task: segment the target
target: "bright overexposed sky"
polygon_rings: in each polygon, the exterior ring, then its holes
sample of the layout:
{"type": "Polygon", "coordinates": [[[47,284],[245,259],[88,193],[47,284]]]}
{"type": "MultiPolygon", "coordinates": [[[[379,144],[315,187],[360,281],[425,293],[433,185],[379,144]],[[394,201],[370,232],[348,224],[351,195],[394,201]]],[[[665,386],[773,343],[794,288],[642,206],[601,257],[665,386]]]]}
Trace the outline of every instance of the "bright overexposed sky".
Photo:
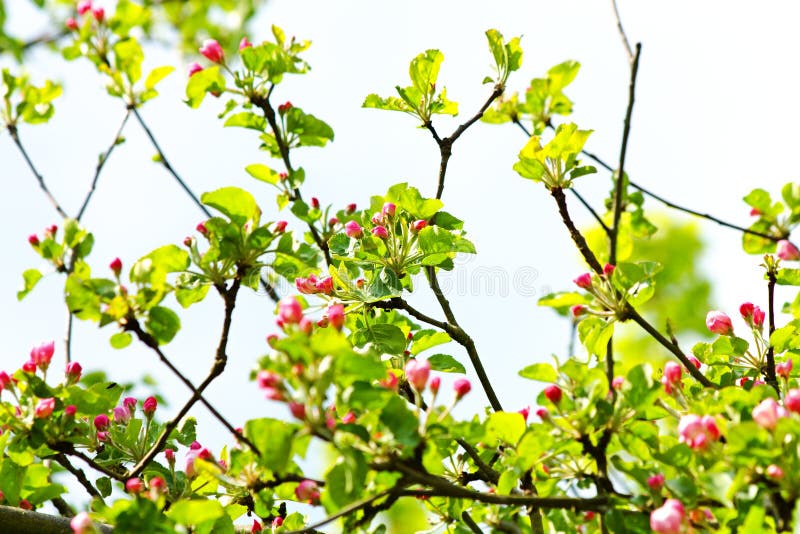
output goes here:
{"type": "MultiPolygon", "coordinates": [[[[435,194],[439,152],[429,134],[406,115],[360,108],[367,93],[392,94],[395,85],[407,84],[409,59],[427,48],[439,48],[445,56],[439,79],[463,114],[435,123],[443,135],[475,112],[492,89],[480,83],[492,66],[483,31],[495,27],[507,37],[521,35],[525,55],[522,69],[511,76],[509,90],[525,89],[529,80],[568,58],[580,61],[583,68],[567,93],[576,104],[572,120],[595,131],[586,147],[610,162],[616,162],[627,96],[628,68],[609,2],[592,0],[478,2],[471,0],[383,2],[368,1],[272,0],[254,23],[251,41],[267,40],[271,23],[314,44],[305,56],[313,68],[308,75],[288,79],[276,92],[274,102],[288,100],[330,123],[337,137],[326,149],[302,149],[292,159],[306,169],[305,195],[339,207],[353,201],[361,206],[396,182],[408,181],[430,197],[435,194]]],[[[652,1],[621,0],[619,6],[629,38],[644,44],[626,170],[633,180],[677,202],[747,225],[749,209],[740,199],[756,185],[777,194],[782,184],[797,178],[794,160],[800,109],[796,51],[800,49],[799,6],[794,2],[652,1]]],[[[540,385],[516,377],[518,369],[556,354],[565,358],[568,324],[535,303],[546,292],[570,288],[572,277],[584,270],[543,186],[521,179],[511,168],[525,139],[515,127],[476,124],[454,146],[444,197],[446,210],[464,219],[479,255],[458,261],[460,271],[442,277],[459,320],[475,341],[504,406],[510,410],[533,404],[540,385]],[[485,277],[497,281],[492,290],[485,277]]],[[[137,258],[166,243],[180,243],[203,217],[165,171],[151,160],[154,151],[133,119],[124,133],[127,140],[110,158],[84,221],[97,240],[89,261],[98,275],[107,276],[107,262],[119,255],[127,269],[137,258]]],[[[61,339],[64,331],[63,278],[51,274],[20,304],[16,300],[23,270],[41,265],[25,238],[58,220],[6,132],[0,133],[0,178],[3,202],[0,216],[0,368],[12,371],[24,362],[31,347],[41,339],[61,339]]],[[[70,213],[75,213],[92,178],[97,155],[106,149],[124,114],[124,105],[105,94],[100,77],[86,60],[67,63],[47,52],[36,52],[25,66],[35,81],[51,78],[62,81],[65,89],[50,125],[19,127],[22,140],[55,195],[70,213]]],[[[146,65],[174,64],[179,69],[161,84],[162,95],[141,110],[175,168],[197,193],[232,184],[250,189],[260,201],[266,221],[291,217],[277,212],[272,189],[248,177],[242,168],[255,162],[268,163],[253,131],[223,128],[216,116],[225,101],[208,98],[199,111],[181,103],[186,80],[184,60],[155,47],[147,53],[146,65]]],[[[265,296],[244,292],[235,312],[227,372],[209,388],[208,395],[235,424],[256,416],[287,416],[285,407],[264,400],[254,384],[245,382],[258,357],[266,352],[264,337],[275,329],[272,302],[265,296]]],[[[126,382],[151,373],[175,410],[190,394],[148,351],[136,345],[118,352],[107,344],[114,327],[98,330],[94,323],[76,323],[72,355],[87,369],[105,368],[113,380],[126,382]]],[[[716,282],[713,303],[732,313],[743,299],[766,305],[758,258],[743,254],[737,233],[703,221],[703,236],[709,247],[703,266],[716,282]]],[[[181,313],[183,329],[164,352],[197,383],[209,370],[221,324],[222,301],[211,293],[205,302],[181,313]]],[[[581,178],[577,186],[599,210],[610,183],[607,172],[581,178]]],[[[201,440],[216,448],[231,440],[199,406],[201,440]]],[[[36,20],[14,0],[9,5],[13,23],[36,34],[36,20]]],[[[411,299],[426,314],[443,316],[423,284],[411,299]]],[[[467,406],[479,410],[486,400],[477,386],[467,406]]],[[[571,210],[582,225],[591,218],[573,201],[571,210]]],[[[447,351],[468,365],[465,353],[455,345],[447,351]]]]}

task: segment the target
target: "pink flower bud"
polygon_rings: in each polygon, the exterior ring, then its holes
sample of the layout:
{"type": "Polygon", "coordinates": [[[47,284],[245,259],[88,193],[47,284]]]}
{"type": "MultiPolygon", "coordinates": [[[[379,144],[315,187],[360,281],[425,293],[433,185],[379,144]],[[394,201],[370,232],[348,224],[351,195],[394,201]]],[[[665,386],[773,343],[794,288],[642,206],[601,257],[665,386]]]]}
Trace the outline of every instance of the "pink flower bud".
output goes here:
{"type": "Polygon", "coordinates": [[[313,209],[319,209],[320,207],[320,202],[317,197],[312,197],[311,200],[311,204],[313,209]]]}
{"type": "Polygon", "coordinates": [[[681,502],[675,499],[668,499],[663,506],[654,510],[650,516],[650,526],[653,531],[660,534],[680,534],[685,517],[685,510],[681,502]]]}
{"type": "Polygon", "coordinates": [[[371,218],[371,222],[376,225],[379,225],[383,224],[383,216],[379,213],[374,213],[371,218]]]}
{"type": "Polygon", "coordinates": [[[104,414],[98,414],[94,419],[93,423],[95,427],[98,431],[103,431],[107,430],[110,425],[110,420],[108,416],[104,414]]]}
{"type": "Polygon", "coordinates": [[[295,494],[298,500],[303,502],[307,502],[315,505],[319,500],[320,495],[318,485],[313,480],[302,480],[295,489],[295,494]]]}
{"type": "Polygon", "coordinates": [[[397,390],[399,382],[398,376],[394,373],[390,371],[387,375],[387,377],[379,382],[381,386],[391,390],[397,390]]]}
{"type": "Polygon", "coordinates": [[[778,416],[778,403],[772,398],[767,398],[757,405],[752,411],[753,420],[760,426],[768,430],[773,430],[777,424],[778,416]]]}
{"type": "Polygon", "coordinates": [[[80,380],[82,372],[82,367],[78,362],[72,361],[67,364],[65,372],[66,381],[67,385],[75,384],[80,380]]]}
{"type": "Polygon", "coordinates": [[[777,254],[780,259],[787,261],[793,261],[800,260],[800,251],[797,247],[787,240],[780,240],[777,245],[777,254]]]}
{"type": "Polygon", "coordinates": [[[657,491],[663,487],[665,483],[665,476],[660,473],[655,475],[650,476],[647,480],[647,484],[652,490],[657,491]]]}
{"type": "Polygon", "coordinates": [[[70,521],[70,526],[72,530],[73,534],[91,534],[94,530],[94,525],[88,513],[86,512],[80,512],[73,517],[70,521]]]}
{"type": "Polygon", "coordinates": [[[293,108],[293,104],[289,101],[285,102],[285,103],[278,106],[278,110],[279,114],[283,115],[291,109],[293,108]]]}
{"type": "Polygon", "coordinates": [[[103,22],[105,18],[105,12],[103,7],[99,6],[92,8],[92,13],[97,22],[103,22]]]}
{"type": "Polygon", "coordinates": [[[314,321],[307,317],[303,317],[298,324],[300,331],[307,335],[309,335],[312,333],[314,325],[314,321]]]}
{"type": "Polygon", "coordinates": [[[592,279],[590,273],[584,273],[577,277],[573,281],[579,288],[586,289],[592,286],[592,279]]]}
{"type": "Polygon", "coordinates": [[[289,409],[291,414],[296,418],[300,420],[306,420],[306,408],[304,404],[297,402],[288,402],[289,409]]]}
{"type": "Polygon", "coordinates": [[[209,232],[206,226],[205,227],[205,222],[200,222],[196,227],[196,229],[200,234],[204,236],[208,236],[209,232]]]}
{"type": "Polygon", "coordinates": [[[767,476],[773,479],[778,480],[784,478],[784,472],[778,465],[772,464],[767,467],[766,472],[767,476]]]}
{"type": "Polygon", "coordinates": [[[219,43],[216,40],[210,39],[209,40],[205,40],[199,50],[200,53],[209,60],[215,63],[222,63],[224,60],[224,53],[219,43]]]}
{"type": "Polygon", "coordinates": [[[609,264],[607,262],[603,268],[603,274],[607,277],[611,277],[615,269],[615,265],[609,264]]]}
{"type": "Polygon", "coordinates": [[[430,363],[426,360],[420,360],[412,359],[407,362],[405,366],[405,373],[408,381],[417,392],[422,393],[425,389],[430,373],[430,363]]]}
{"type": "Polygon", "coordinates": [[[759,216],[761,215],[761,211],[756,208],[752,208],[749,213],[750,216],[759,216]]]}
{"type": "Polygon", "coordinates": [[[150,498],[153,500],[157,499],[158,495],[167,491],[167,484],[163,477],[155,476],[148,481],[148,485],[151,491],[150,498]]]}
{"type": "Polygon", "coordinates": [[[279,516],[274,518],[272,524],[273,528],[276,528],[282,526],[284,522],[284,518],[279,516]]]}
{"type": "Polygon", "coordinates": [[[54,239],[58,229],[57,225],[53,224],[45,228],[44,233],[45,238],[52,239],[54,239]]]}
{"type": "Polygon", "coordinates": [[[691,448],[697,450],[704,450],[712,441],[716,441],[720,435],[717,425],[713,417],[707,415],[702,417],[694,414],[690,414],[682,417],[678,426],[678,431],[680,435],[679,441],[687,444],[691,448]]]}
{"type": "Polygon", "coordinates": [[[78,15],[83,15],[92,9],[92,4],[91,0],[80,0],[77,4],[76,8],[78,15]]]}
{"type": "Polygon", "coordinates": [[[314,294],[318,292],[316,285],[316,278],[313,274],[307,278],[297,277],[295,280],[295,285],[298,291],[303,294],[314,294]]]}
{"type": "Polygon", "coordinates": [[[471,391],[471,384],[469,380],[465,378],[461,378],[456,380],[453,385],[454,390],[457,401],[462,398],[471,391]]]}
{"type": "Polygon", "coordinates": [[[411,232],[415,234],[420,232],[423,229],[428,226],[428,222],[424,220],[417,220],[413,222],[412,222],[410,227],[411,231],[411,232]]]}
{"type": "Polygon", "coordinates": [[[298,300],[294,297],[284,297],[279,303],[279,319],[288,324],[295,324],[299,323],[303,316],[302,308],[298,300]]]}
{"type": "Polygon", "coordinates": [[[441,381],[440,377],[436,376],[431,379],[429,384],[429,388],[433,395],[434,395],[438,394],[439,388],[440,390],[441,381]]]}
{"type": "Polygon", "coordinates": [[[702,364],[699,359],[694,356],[688,356],[689,361],[697,368],[699,369],[700,368],[702,364]]]}
{"type": "Polygon", "coordinates": [[[262,532],[263,529],[261,524],[256,520],[254,520],[251,529],[251,534],[255,534],[261,532],[262,532]]]}
{"type": "Polygon", "coordinates": [[[23,372],[31,374],[35,373],[37,368],[36,363],[32,361],[28,361],[23,364],[21,368],[22,368],[23,372]]]}
{"type": "Polygon", "coordinates": [[[544,408],[538,408],[536,411],[536,415],[543,421],[549,419],[550,415],[548,410],[544,408]]]}
{"type": "Polygon", "coordinates": [[[518,413],[523,416],[523,417],[526,423],[527,422],[530,412],[530,406],[527,406],[517,411],[519,412],[518,413]]]}
{"type": "Polygon", "coordinates": [[[345,317],[344,306],[341,304],[334,304],[329,307],[327,313],[328,320],[330,325],[337,330],[341,330],[343,326],[345,321],[345,317]]]}
{"type": "Polygon", "coordinates": [[[253,46],[252,44],[247,37],[247,35],[240,40],[239,47],[240,51],[253,46]]]}
{"type": "Polygon", "coordinates": [[[194,75],[203,70],[203,68],[199,63],[195,62],[190,64],[187,70],[188,76],[190,78],[194,75]]]}
{"type": "Polygon", "coordinates": [[[33,234],[28,237],[28,241],[30,245],[34,247],[38,247],[40,243],[38,236],[35,234],[33,234]]]}
{"type": "Polygon", "coordinates": [[[356,211],[357,207],[356,203],[351,203],[347,205],[345,210],[346,214],[350,215],[356,211]]]}
{"type": "Polygon", "coordinates": [[[11,379],[9,375],[4,371],[0,371],[0,391],[2,391],[8,387],[11,383],[11,379]]]}
{"type": "Polygon", "coordinates": [[[570,311],[571,315],[575,318],[576,318],[583,315],[587,312],[587,306],[580,304],[576,305],[571,306],[570,311]]]}
{"type": "Polygon", "coordinates": [[[282,377],[278,374],[271,371],[262,370],[258,372],[256,379],[259,388],[264,389],[270,387],[278,387],[282,381],[282,377]]]}
{"type": "Polygon", "coordinates": [[[733,326],[730,317],[721,311],[712,310],[708,312],[706,319],[706,326],[711,332],[720,335],[731,335],[733,332],[733,326]]]}
{"type": "Polygon", "coordinates": [[[561,400],[563,394],[561,389],[555,384],[551,384],[544,388],[544,394],[547,399],[554,404],[558,404],[561,400]]]}
{"type": "Polygon", "coordinates": [[[613,388],[617,390],[621,389],[625,382],[625,378],[622,376],[617,376],[615,377],[614,377],[611,384],[613,388]]]}
{"type": "Polygon", "coordinates": [[[127,423],[131,419],[132,415],[128,408],[124,406],[118,406],[113,409],[113,417],[115,422],[122,424],[127,423]]]}
{"type": "Polygon", "coordinates": [[[387,239],[388,237],[388,233],[387,229],[383,226],[382,225],[378,225],[371,230],[371,232],[374,236],[379,238],[382,239],[387,239]]]}
{"type": "Polygon", "coordinates": [[[49,417],[52,413],[54,409],[55,405],[55,400],[52,396],[51,398],[40,399],[35,407],[34,412],[34,418],[41,419],[49,417]]]}
{"type": "Polygon", "coordinates": [[[172,448],[168,448],[164,450],[164,454],[167,461],[170,466],[174,466],[176,460],[175,457],[175,452],[172,448]]]}
{"type": "Polygon", "coordinates": [[[383,204],[381,211],[381,216],[385,217],[389,216],[390,217],[395,215],[396,211],[396,204],[389,202],[383,204]]]}
{"type": "Polygon", "coordinates": [[[276,388],[270,387],[263,388],[265,396],[268,400],[281,401],[285,400],[282,391],[276,388]]]}
{"type": "Polygon", "coordinates": [[[149,396],[151,397],[146,398],[143,404],[143,410],[144,414],[148,419],[152,417],[157,408],[158,403],[157,400],[154,396],[149,396]]]}
{"type": "Polygon", "coordinates": [[[32,504],[26,499],[21,499],[19,502],[19,506],[21,509],[28,510],[32,510],[33,508],[32,504]]]}
{"type": "Polygon", "coordinates": [[[121,260],[117,256],[109,265],[109,267],[115,275],[115,276],[119,276],[120,273],[122,269],[122,264],[121,260]]]}
{"type": "Polygon", "coordinates": [[[342,418],[342,423],[345,424],[352,424],[356,422],[356,416],[353,411],[348,411],[342,418]]]}
{"type": "Polygon", "coordinates": [[[66,19],[65,23],[65,27],[70,30],[72,31],[76,31],[79,29],[79,25],[77,21],[72,17],[70,17],[66,19]]]}
{"type": "Polygon", "coordinates": [[[777,375],[784,378],[788,378],[792,370],[793,366],[793,362],[790,357],[785,362],[779,363],[775,365],[775,370],[777,375]]]}
{"type": "Polygon", "coordinates": [[[339,219],[335,217],[331,217],[328,222],[328,224],[331,228],[339,223],[339,219]]]}
{"type": "Polygon", "coordinates": [[[353,220],[350,220],[345,225],[345,232],[348,237],[359,239],[363,234],[363,230],[359,223],[353,220]]]}
{"type": "Polygon", "coordinates": [[[47,370],[54,354],[54,342],[50,341],[33,348],[30,353],[30,361],[34,363],[37,367],[43,371],[47,370]]]}
{"type": "Polygon", "coordinates": [[[315,286],[318,292],[328,295],[333,293],[334,286],[332,277],[328,276],[322,278],[317,281],[315,286]]]}
{"type": "Polygon", "coordinates": [[[77,411],[77,409],[76,405],[70,404],[71,405],[67,405],[64,409],[64,415],[67,417],[71,418],[75,416],[77,411]]]}
{"type": "Polygon", "coordinates": [[[662,379],[662,383],[665,385],[665,389],[668,389],[667,393],[671,393],[671,386],[675,386],[680,383],[682,374],[682,369],[679,364],[670,361],[665,365],[664,372],[662,379]]]}
{"type": "Polygon", "coordinates": [[[143,481],[140,479],[135,477],[127,480],[125,484],[126,491],[129,493],[134,493],[134,494],[142,492],[145,489],[143,481]]]}
{"type": "Polygon", "coordinates": [[[279,234],[285,232],[288,222],[286,221],[280,220],[282,221],[277,221],[275,224],[274,233],[279,234]]]}

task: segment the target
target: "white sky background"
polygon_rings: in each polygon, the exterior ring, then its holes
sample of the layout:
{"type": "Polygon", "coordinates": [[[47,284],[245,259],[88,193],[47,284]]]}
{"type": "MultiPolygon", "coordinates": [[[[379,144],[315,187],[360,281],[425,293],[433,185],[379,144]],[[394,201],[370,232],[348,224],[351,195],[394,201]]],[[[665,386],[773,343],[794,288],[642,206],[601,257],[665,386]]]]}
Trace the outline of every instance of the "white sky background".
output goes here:
{"type": "MultiPolygon", "coordinates": [[[[595,130],[586,148],[616,163],[627,96],[628,68],[609,1],[408,1],[404,2],[273,0],[259,18],[251,40],[269,39],[271,23],[315,44],[305,56],[314,69],[306,76],[290,78],[275,94],[275,104],[288,100],[328,122],[337,134],[329,148],[299,150],[292,159],[307,170],[304,193],[340,207],[351,201],[363,205],[398,181],[408,181],[430,197],[435,193],[439,156],[431,136],[404,114],[360,109],[367,93],[392,94],[395,85],[408,83],[408,61],[426,48],[440,48],[446,56],[439,79],[463,112],[454,120],[442,119],[435,123],[442,136],[473,114],[492,90],[480,82],[491,70],[484,30],[495,27],[507,37],[523,34],[524,64],[509,80],[509,90],[525,89],[529,80],[568,58],[582,62],[582,70],[567,93],[575,103],[574,122],[595,130]]],[[[782,184],[796,178],[793,157],[797,144],[794,126],[800,122],[797,65],[799,7],[793,2],[711,2],[622,2],[619,7],[631,42],[644,43],[626,169],[634,180],[672,200],[745,225],[750,221],[741,198],[756,185],[778,193],[782,184]]],[[[448,294],[461,324],[473,336],[504,407],[510,411],[534,403],[539,386],[516,376],[518,369],[555,353],[564,358],[569,326],[549,310],[536,307],[536,299],[552,290],[571,288],[571,279],[583,269],[544,187],[522,179],[510,169],[526,139],[514,126],[474,125],[455,145],[444,195],[445,209],[464,219],[480,254],[461,266],[468,281],[480,267],[503,273],[510,280],[523,267],[538,273],[521,294],[511,284],[507,295],[466,289],[448,294]]],[[[96,275],[108,277],[107,262],[120,255],[127,270],[137,258],[166,243],[180,243],[203,217],[164,170],[149,160],[154,151],[133,119],[125,130],[126,143],[117,148],[106,166],[84,222],[97,239],[90,261],[96,275]]],[[[23,270],[40,265],[25,238],[58,220],[7,134],[0,134],[0,177],[4,199],[0,217],[0,367],[12,372],[26,360],[30,347],[42,339],[63,338],[65,318],[62,276],[50,275],[20,304],[16,300],[23,270]]],[[[27,66],[37,83],[48,77],[65,82],[54,119],[47,126],[20,126],[22,141],[58,199],[69,213],[76,213],[92,177],[98,153],[106,149],[124,114],[123,105],[106,94],[101,80],[87,60],[68,63],[39,52],[27,66]]],[[[268,221],[292,216],[276,212],[273,189],[246,176],[243,167],[256,161],[279,166],[259,151],[256,132],[223,128],[215,116],[225,101],[208,98],[198,112],[181,103],[186,80],[181,59],[156,49],[147,54],[147,65],[174,64],[180,68],[161,84],[162,95],[141,110],[175,168],[198,194],[233,183],[255,193],[268,221]]],[[[267,297],[244,291],[235,312],[227,372],[209,388],[207,395],[235,425],[254,417],[288,415],[284,407],[264,399],[246,375],[265,350],[264,336],[274,330],[273,306],[267,297]]],[[[130,381],[150,372],[171,404],[166,417],[190,395],[148,350],[134,345],[120,352],[107,345],[114,328],[76,322],[72,355],[87,369],[105,368],[112,380],[130,381]]],[[[716,280],[714,303],[733,314],[743,299],[766,305],[758,258],[741,253],[740,234],[703,222],[704,235],[710,246],[704,265],[716,280]]],[[[164,352],[198,384],[210,368],[221,324],[222,301],[210,292],[205,302],[180,313],[184,327],[164,352]]],[[[579,188],[599,210],[609,185],[607,172],[579,179],[579,188]]],[[[198,406],[200,439],[218,450],[230,437],[198,406]]],[[[433,317],[443,316],[423,283],[412,302],[433,317]]],[[[36,23],[11,0],[12,21],[35,32],[36,23]]],[[[487,402],[476,382],[468,407],[479,410],[487,402]]],[[[588,214],[569,196],[575,219],[588,225],[588,214]]],[[[455,345],[448,351],[469,367],[466,354],[455,345]]],[[[55,358],[64,358],[60,344],[55,358]]]]}

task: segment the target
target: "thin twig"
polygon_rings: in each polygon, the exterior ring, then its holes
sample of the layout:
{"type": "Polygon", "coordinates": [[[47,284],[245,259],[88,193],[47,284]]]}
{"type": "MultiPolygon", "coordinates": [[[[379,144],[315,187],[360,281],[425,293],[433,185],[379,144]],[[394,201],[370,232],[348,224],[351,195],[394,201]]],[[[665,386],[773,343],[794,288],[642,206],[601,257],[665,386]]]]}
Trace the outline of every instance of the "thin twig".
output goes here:
{"type": "Polygon", "coordinates": [[[31,160],[27,152],[21,142],[19,137],[17,128],[15,124],[10,124],[6,127],[11,137],[23,156],[29,168],[34,175],[38,182],[40,187],[56,210],[62,218],[67,219],[68,215],[67,214],[57,201],[46,185],[43,177],[38,171],[31,160]]]}
{"type": "Polygon", "coordinates": [[[131,108],[128,108],[111,144],[105,152],[100,156],[96,167],[94,176],[89,189],[80,208],[76,217],[76,221],[80,221],[85,211],[86,210],[98,183],[99,177],[105,164],[117,145],[119,144],[122,133],[131,114],[131,108]]]}
{"type": "Polygon", "coordinates": [[[635,88],[641,49],[641,44],[637,42],[635,55],[632,62],[629,89],[628,103],[624,123],[623,134],[620,151],[619,165],[617,170],[617,174],[613,204],[613,222],[611,227],[610,244],[610,264],[615,265],[616,261],[619,226],[623,205],[623,196],[626,196],[626,189],[624,168],[630,131],[632,114],[635,98],[635,88]]]}
{"type": "Polygon", "coordinates": [[[102,496],[92,483],[88,479],[85,474],[81,469],[75,467],[69,460],[63,452],[55,456],[54,460],[65,469],[73,475],[86,490],[90,497],[99,498],[102,502],[102,496]]]}
{"type": "Polygon", "coordinates": [[[159,157],[160,162],[163,166],[173,177],[198,208],[202,211],[205,216],[210,218],[212,214],[200,201],[194,193],[182,179],[172,166],[158,143],[150,129],[143,119],[136,107],[132,106],[129,109],[133,114],[145,132],[151,143],[157,152],[159,157]]]}
{"type": "Polygon", "coordinates": [[[616,21],[617,28],[621,38],[627,54],[629,62],[635,62],[635,57],[633,53],[627,36],[622,25],[621,18],[618,9],[617,5],[616,0],[612,0],[612,4],[616,21]]]}
{"type": "Polygon", "coordinates": [[[468,511],[464,510],[461,515],[462,519],[468,528],[475,534],[482,534],[482,531],[477,523],[473,520],[468,511]]]}
{"type": "Polygon", "coordinates": [[[430,121],[424,125],[431,133],[439,148],[441,157],[436,199],[441,199],[443,193],[448,162],[452,152],[452,147],[454,143],[468,128],[482,117],[484,113],[489,107],[504,91],[504,87],[498,84],[478,112],[467,121],[459,126],[450,136],[441,139],[430,121]]]}
{"type": "MultiPolygon", "coordinates": [[[[126,478],[139,475],[142,471],[162,449],[168,440],[171,433],[178,425],[185,415],[190,411],[194,404],[202,399],[202,394],[209,385],[224,371],[227,361],[227,346],[233,311],[241,281],[238,276],[233,281],[229,289],[218,288],[225,304],[225,308],[222,331],[212,367],[204,381],[198,387],[193,389],[193,394],[173,419],[166,423],[161,434],[149,451],[127,474],[126,478]]],[[[256,453],[260,454],[257,448],[248,440],[237,431],[215,410],[210,407],[209,403],[204,402],[220,421],[241,440],[248,444],[256,453]]],[[[179,376],[185,384],[190,385],[188,379],[179,374],[179,376]]],[[[167,359],[159,355],[163,362],[167,359]]]]}
{"type": "Polygon", "coordinates": [[[769,327],[768,347],[766,355],[767,365],[765,372],[765,381],[775,389],[780,398],[781,393],[776,374],[774,352],[774,348],[771,343],[771,337],[775,330],[774,292],[776,283],[776,275],[773,266],[769,265],[767,270],[768,284],[768,317],[769,327]]]}
{"type": "Polygon", "coordinates": [[[376,501],[387,496],[395,490],[394,487],[372,496],[361,500],[351,504],[331,515],[319,521],[300,530],[287,531],[283,534],[303,534],[328,524],[340,518],[347,516],[360,510],[370,505],[376,501]]]}
{"type": "Polygon", "coordinates": [[[73,443],[68,442],[57,442],[53,443],[48,443],[49,448],[68,456],[73,456],[79,458],[92,468],[115,480],[123,482],[128,478],[121,473],[110,469],[98,463],[93,459],[81,451],[75,448],[73,443]]]}

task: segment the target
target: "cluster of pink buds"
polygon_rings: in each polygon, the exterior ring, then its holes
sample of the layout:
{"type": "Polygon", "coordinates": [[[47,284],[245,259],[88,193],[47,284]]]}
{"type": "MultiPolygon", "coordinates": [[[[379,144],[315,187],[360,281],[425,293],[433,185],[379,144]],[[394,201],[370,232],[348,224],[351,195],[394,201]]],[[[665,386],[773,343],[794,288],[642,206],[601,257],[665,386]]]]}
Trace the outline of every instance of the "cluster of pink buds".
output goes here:
{"type": "Polygon", "coordinates": [[[216,463],[210,450],[202,446],[199,442],[195,441],[190,446],[190,448],[186,455],[185,474],[186,472],[187,477],[192,478],[196,476],[197,472],[195,463],[197,459],[213,463],[216,463]]]}
{"type": "MultiPolygon", "coordinates": [[[[573,283],[578,287],[585,290],[592,295],[596,297],[600,304],[607,309],[613,309],[616,298],[616,292],[610,284],[611,277],[616,267],[611,264],[606,264],[603,268],[603,274],[594,276],[591,272],[584,273],[573,279],[573,283]]],[[[601,315],[608,315],[607,310],[594,311],[588,306],[584,304],[577,304],[570,307],[570,312],[574,319],[586,314],[601,315]]]]}
{"type": "MultiPolygon", "coordinates": [[[[89,12],[99,24],[105,21],[105,9],[101,6],[93,6],[92,1],[90,0],[79,0],[76,5],[76,11],[79,16],[84,16],[89,12]]],[[[79,28],[79,22],[73,17],[69,17],[65,22],[65,27],[72,31],[77,31],[79,28]]]]}
{"type": "Polygon", "coordinates": [[[791,358],[786,358],[788,359],[784,362],[779,363],[775,365],[776,375],[785,379],[788,379],[791,373],[793,366],[793,362],[791,358]]]}
{"type": "Polygon", "coordinates": [[[33,348],[30,353],[30,360],[22,368],[28,372],[35,372],[36,367],[43,372],[46,372],[53,358],[55,348],[53,340],[41,344],[33,348]]]}
{"type": "Polygon", "coordinates": [[[680,534],[683,530],[683,524],[686,517],[685,509],[682,503],[675,499],[667,499],[662,506],[653,510],[650,516],[650,526],[653,531],[660,534],[680,534]]]}
{"type": "Polygon", "coordinates": [[[740,307],[740,313],[742,317],[751,328],[755,328],[761,330],[763,326],[765,317],[765,312],[755,305],[749,302],[745,302],[740,307]]]}
{"type": "Polygon", "coordinates": [[[295,280],[295,284],[298,291],[303,294],[315,294],[320,293],[330,295],[333,293],[334,286],[332,277],[328,276],[318,279],[313,273],[306,278],[298,277],[295,280]]]}
{"type": "Polygon", "coordinates": [[[704,450],[713,442],[717,441],[720,436],[720,432],[715,420],[711,415],[700,416],[695,414],[690,414],[682,417],[678,426],[679,438],[680,442],[685,443],[691,448],[697,450],[704,450]]]}

